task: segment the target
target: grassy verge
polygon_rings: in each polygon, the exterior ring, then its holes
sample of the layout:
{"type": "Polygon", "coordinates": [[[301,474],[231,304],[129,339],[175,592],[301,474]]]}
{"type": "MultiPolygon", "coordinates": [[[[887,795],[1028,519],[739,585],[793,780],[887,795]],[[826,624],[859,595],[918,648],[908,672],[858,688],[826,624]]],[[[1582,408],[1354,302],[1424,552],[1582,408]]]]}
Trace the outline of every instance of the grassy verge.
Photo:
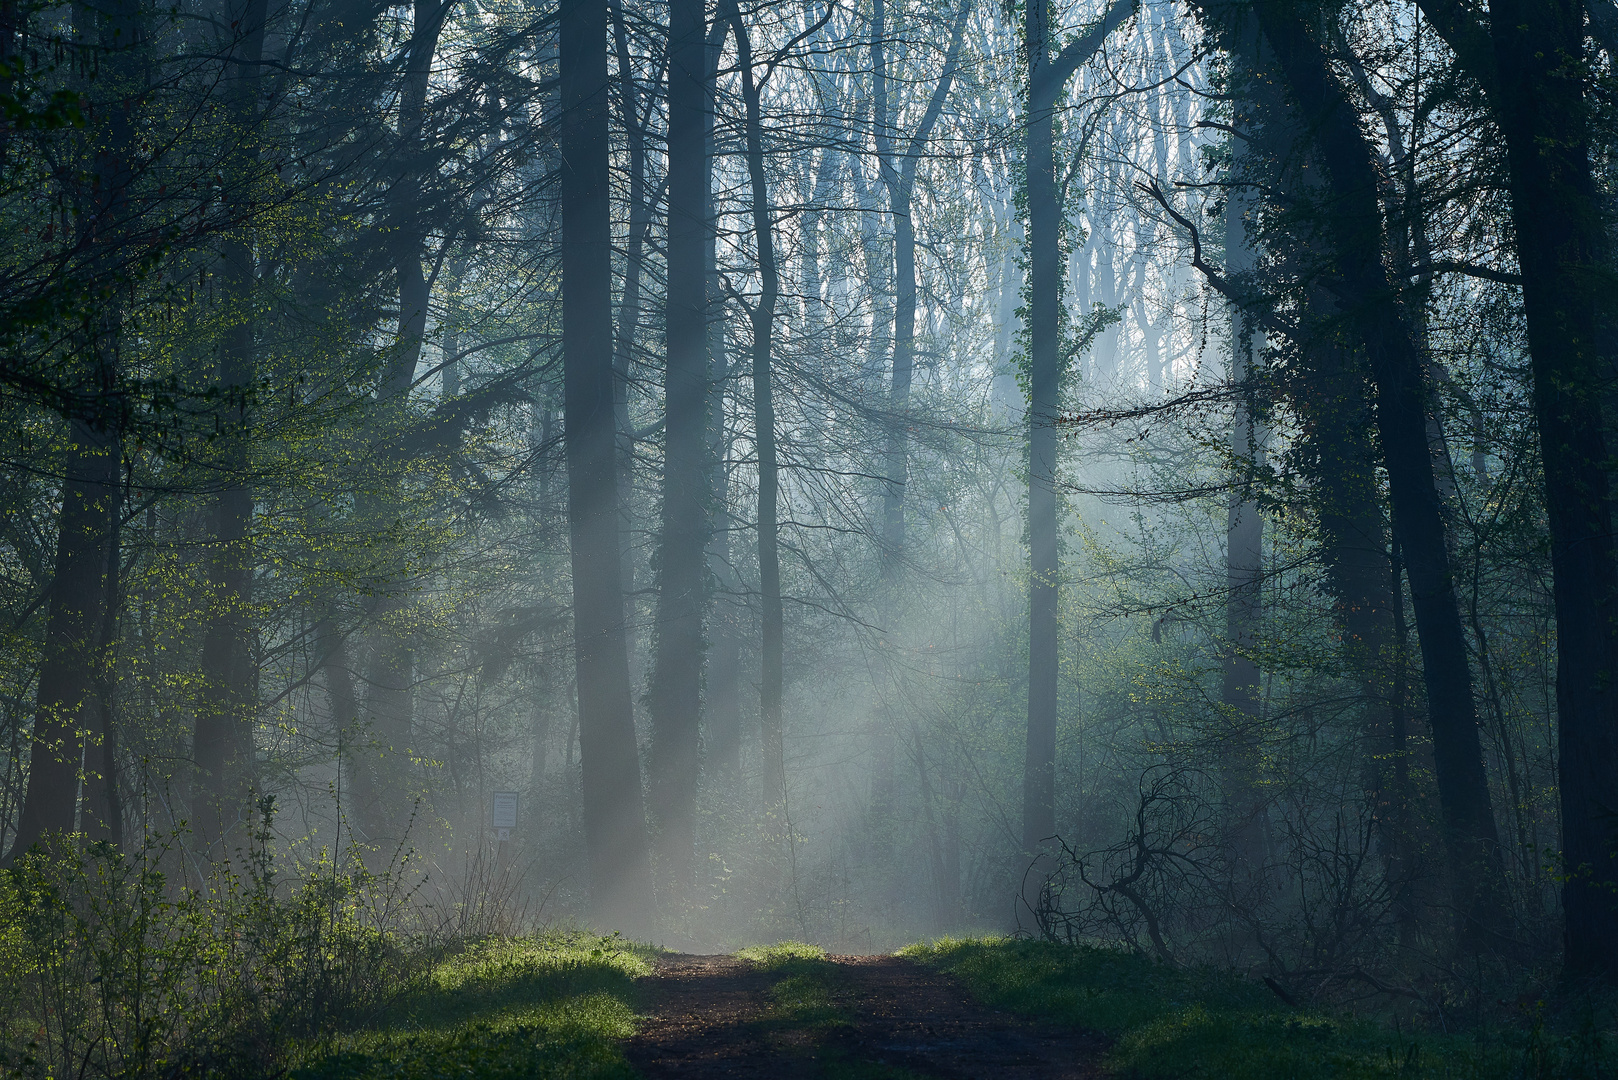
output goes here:
{"type": "Polygon", "coordinates": [[[435,1080],[440,1077],[519,1078],[626,1078],[634,1076],[617,1042],[633,1034],[633,979],[650,972],[649,952],[617,941],[579,934],[553,934],[530,938],[496,939],[474,945],[442,961],[397,1001],[377,1023],[303,1050],[291,1074],[295,1080],[435,1080]]]}
{"type": "Polygon", "coordinates": [[[1052,1022],[1085,1028],[1116,1039],[1106,1064],[1118,1075],[1153,1080],[1238,1077],[1247,1080],[1359,1080],[1363,1078],[1474,1078],[1478,1080],[1604,1077],[1618,1076],[1618,1055],[1611,1018],[1590,1011],[1566,1033],[1541,1022],[1464,1034],[1412,1033],[1374,1019],[1287,1007],[1263,986],[1218,970],[1170,968],[1144,957],[1105,948],[1056,946],[1031,941],[946,939],[903,949],[903,955],[951,973],[985,1003],[1052,1022]]]}

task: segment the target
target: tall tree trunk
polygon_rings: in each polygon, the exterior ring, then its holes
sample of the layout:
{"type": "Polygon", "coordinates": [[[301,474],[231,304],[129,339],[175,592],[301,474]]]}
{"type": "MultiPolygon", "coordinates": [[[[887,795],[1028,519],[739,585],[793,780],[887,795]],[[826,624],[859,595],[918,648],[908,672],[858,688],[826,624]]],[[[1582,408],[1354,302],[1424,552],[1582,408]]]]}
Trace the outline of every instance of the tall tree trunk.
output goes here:
{"type": "Polygon", "coordinates": [[[1376,167],[1354,112],[1325,57],[1294,10],[1274,0],[1259,0],[1254,7],[1278,66],[1319,147],[1332,203],[1328,224],[1337,275],[1332,285],[1364,346],[1376,389],[1377,420],[1394,512],[1409,579],[1420,642],[1433,737],[1435,765],[1454,895],[1463,933],[1475,942],[1505,929],[1505,896],[1497,829],[1484,767],[1465,639],[1451,573],[1443,516],[1429,452],[1425,369],[1417,342],[1384,263],[1376,167]]]}
{"type": "MultiPolygon", "coordinates": [[[[1399,659],[1394,607],[1399,601],[1390,571],[1387,533],[1375,471],[1375,446],[1371,436],[1372,410],[1366,397],[1363,366],[1355,355],[1331,337],[1323,324],[1320,340],[1305,354],[1305,384],[1296,400],[1304,426],[1298,449],[1313,483],[1312,498],[1320,531],[1322,559],[1344,662],[1359,684],[1365,716],[1365,789],[1375,815],[1386,875],[1402,896],[1395,907],[1403,929],[1413,929],[1414,910],[1406,897],[1413,869],[1409,753],[1404,732],[1402,692],[1396,690],[1395,666],[1399,659]]],[[[1322,322],[1337,317],[1334,304],[1317,288],[1310,313],[1322,322]]]]}
{"type": "MultiPolygon", "coordinates": [[[[231,322],[221,350],[216,382],[223,398],[224,453],[220,471],[226,485],[217,495],[212,509],[215,549],[210,570],[211,614],[201,649],[203,688],[197,708],[194,737],[194,759],[200,783],[192,821],[204,851],[223,845],[229,827],[247,816],[253,764],[253,725],[256,712],[252,622],[248,610],[252,600],[252,490],[248,482],[250,401],[256,379],[254,324],[256,256],[249,240],[230,235],[221,246],[221,274],[231,322]]],[[[250,192],[258,157],[255,141],[262,51],[267,13],[267,0],[248,0],[238,21],[235,70],[227,83],[233,127],[242,141],[232,161],[233,218],[244,220],[251,209],[240,201],[250,192]]]]}
{"type": "Polygon", "coordinates": [[[614,411],[618,442],[620,489],[620,558],[625,610],[625,638],[633,685],[638,685],[641,675],[638,644],[639,620],[635,558],[635,428],[628,405],[634,351],[642,319],[645,242],[653,216],[647,193],[647,152],[640,102],[641,95],[635,81],[622,0],[610,0],[611,29],[617,70],[620,119],[627,145],[629,182],[628,215],[623,282],[613,349],[614,411]]]}
{"type": "Polygon", "coordinates": [[[146,24],[134,0],[115,0],[78,27],[88,44],[93,22],[97,46],[105,55],[101,76],[116,94],[104,127],[95,130],[94,184],[80,220],[80,242],[90,248],[106,274],[104,308],[90,317],[84,342],[86,411],[69,415],[51,603],[42,646],[27,788],[8,861],[50,834],[74,830],[82,785],[85,794],[83,829],[90,836],[118,841],[121,830],[108,670],[115,638],[123,424],[117,345],[123,329],[118,280],[137,134],[136,112],[145,90],[146,24]]]}
{"type": "Polygon", "coordinates": [[[26,793],[10,857],[14,858],[49,833],[75,830],[81,778],[91,785],[99,775],[99,734],[104,726],[95,683],[95,665],[85,660],[97,656],[107,599],[107,572],[116,554],[108,550],[120,482],[119,443],[115,435],[80,419],[70,423],[70,441],[64,472],[54,578],[42,652],[26,793]]]}
{"type": "Polygon", "coordinates": [[[563,371],[569,519],[584,825],[589,866],[592,916],[597,925],[643,933],[651,928],[651,871],[628,670],[619,559],[619,501],[613,405],[610,196],[606,6],[589,0],[564,0],[560,10],[560,188],[563,278],[563,371]]]}
{"type": "Polygon", "coordinates": [[[356,728],[360,714],[353,683],[353,675],[345,639],[328,613],[318,621],[315,630],[317,652],[321,658],[318,665],[325,688],[331,721],[337,737],[339,766],[345,775],[349,811],[339,805],[339,812],[344,814],[352,828],[352,807],[367,808],[375,803],[373,771],[364,766],[364,759],[370,756],[364,745],[356,741],[356,728]]]}
{"type": "Polygon", "coordinates": [[[1029,57],[1030,95],[1025,153],[1027,173],[1029,294],[1026,314],[1029,342],[1029,477],[1028,500],[1030,558],[1029,593],[1029,676],[1023,800],[1023,847],[1029,853],[1044,850],[1055,832],[1054,779],[1057,715],[1058,644],[1058,540],[1055,483],[1060,374],[1059,339],[1060,210],[1054,169],[1053,112],[1056,89],[1035,83],[1048,49],[1045,5],[1027,7],[1025,42],[1029,57]]]}
{"type": "Polygon", "coordinates": [[[1072,73],[1099,49],[1107,35],[1133,12],[1133,0],[1114,0],[1100,22],[1052,58],[1048,7],[1030,4],[1025,11],[1024,43],[1028,62],[1028,98],[1025,158],[1028,219],[1029,448],[1029,490],[1030,598],[1029,677],[1023,809],[1023,844],[1028,853],[1044,851],[1055,831],[1054,794],[1057,712],[1059,550],[1056,489],[1057,423],[1061,384],[1060,302],[1061,254],[1058,241],[1061,211],[1055,166],[1053,119],[1056,101],[1072,73]]]}
{"type": "MultiPolygon", "coordinates": [[[[407,404],[426,334],[430,287],[422,262],[426,241],[426,208],[423,204],[423,171],[429,167],[423,140],[431,67],[442,29],[455,0],[415,0],[411,35],[400,94],[398,146],[399,172],[390,192],[391,241],[389,245],[397,281],[399,308],[397,335],[377,388],[377,402],[386,414],[398,415],[407,404]]],[[[368,613],[374,623],[367,666],[365,711],[380,753],[365,756],[366,766],[375,769],[374,799],[361,807],[360,817],[370,838],[397,837],[410,817],[410,784],[406,769],[413,735],[415,654],[413,636],[404,624],[408,600],[402,580],[385,571],[368,613]]],[[[395,475],[377,476],[374,489],[363,502],[377,527],[398,517],[401,491],[395,475]]]]}
{"type": "MultiPolygon", "coordinates": [[[[1249,882],[1264,864],[1267,844],[1267,813],[1260,782],[1262,706],[1260,672],[1253,655],[1262,613],[1262,517],[1251,487],[1264,464],[1263,436],[1255,412],[1254,361],[1262,347],[1262,333],[1253,314],[1234,302],[1230,307],[1231,381],[1238,392],[1228,448],[1238,471],[1227,509],[1226,549],[1226,640],[1222,668],[1222,699],[1228,728],[1221,739],[1222,769],[1228,817],[1227,853],[1237,878],[1249,882]]],[[[1256,265],[1253,230],[1249,226],[1257,210],[1251,190],[1246,187],[1247,131],[1240,131],[1232,139],[1231,185],[1225,208],[1225,245],[1227,270],[1232,280],[1249,284],[1256,265]]],[[[1248,128],[1244,118],[1236,120],[1238,127],[1248,128]]]]}
{"type": "Polygon", "coordinates": [[[723,0],[725,16],[733,24],[745,106],[745,148],[750,187],[753,232],[762,285],[761,295],[751,311],[751,370],[755,411],[755,439],[758,461],[758,558],[762,607],[760,705],[763,746],[763,799],[766,810],[778,810],[786,798],[782,704],[783,692],[783,616],[779,564],[777,506],[779,485],[771,368],[773,321],[779,297],[779,281],[764,160],[759,87],[755,80],[749,35],[735,0],[723,0]]]}
{"type": "Polygon", "coordinates": [[[912,202],[917,166],[953,84],[966,19],[972,9],[969,0],[960,0],[944,62],[926,108],[913,133],[897,155],[894,143],[894,110],[889,101],[886,68],[886,10],[884,0],[875,0],[871,49],[875,114],[874,130],[881,178],[887,193],[894,229],[894,267],[895,271],[894,348],[889,390],[883,490],[883,539],[884,577],[891,583],[896,577],[905,552],[904,498],[908,474],[909,426],[907,414],[914,369],[914,349],[917,290],[912,202]]]}
{"type": "Polygon", "coordinates": [[[706,283],[709,378],[708,393],[709,511],[710,515],[708,557],[711,577],[725,595],[714,599],[709,620],[713,651],[707,679],[707,745],[710,764],[733,780],[739,774],[741,734],[740,702],[741,654],[747,618],[732,560],[728,457],[730,439],[726,429],[725,392],[729,379],[724,317],[724,300],[717,267],[717,226],[712,188],[716,74],[723,54],[724,20],[716,20],[705,46],[703,135],[704,139],[704,278],[706,283]]]}
{"type": "Polygon", "coordinates": [[[1545,474],[1557,633],[1558,761],[1564,868],[1565,963],[1569,973],[1618,976],[1618,713],[1618,558],[1612,528],[1609,445],[1602,421],[1601,394],[1610,379],[1613,349],[1608,234],[1591,168],[1583,50],[1585,5],[1569,0],[1490,0],[1487,30],[1473,22],[1468,8],[1427,0],[1423,5],[1467,67],[1483,84],[1506,145],[1512,213],[1533,371],[1535,413],[1545,474]]]}
{"type": "Polygon", "coordinates": [[[661,880],[673,886],[673,899],[682,900],[693,882],[696,796],[700,766],[699,735],[702,669],[704,566],[708,519],[707,428],[708,351],[707,192],[709,173],[704,119],[708,102],[703,0],[672,0],[669,11],[668,111],[668,205],[665,394],[665,454],[656,646],[650,701],[652,719],[651,794],[661,880]]]}

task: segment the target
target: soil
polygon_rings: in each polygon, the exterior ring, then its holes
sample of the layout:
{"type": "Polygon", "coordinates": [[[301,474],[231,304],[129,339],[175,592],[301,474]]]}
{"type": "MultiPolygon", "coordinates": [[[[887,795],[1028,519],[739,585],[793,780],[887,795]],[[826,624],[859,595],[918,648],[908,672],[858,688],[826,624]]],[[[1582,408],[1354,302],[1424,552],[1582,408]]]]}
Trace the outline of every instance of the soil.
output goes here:
{"type": "Polygon", "coordinates": [[[655,974],[646,980],[641,1033],[625,1046],[629,1061],[647,1077],[769,1078],[773,1080],[846,1077],[868,1080],[910,1077],[985,1078],[1100,1078],[1107,1041],[1090,1033],[1044,1027],[976,1003],[952,978],[918,964],[892,956],[831,956],[809,976],[824,993],[820,1009],[783,1009],[777,989],[789,975],[725,956],[672,955],[662,958],[655,974]]]}

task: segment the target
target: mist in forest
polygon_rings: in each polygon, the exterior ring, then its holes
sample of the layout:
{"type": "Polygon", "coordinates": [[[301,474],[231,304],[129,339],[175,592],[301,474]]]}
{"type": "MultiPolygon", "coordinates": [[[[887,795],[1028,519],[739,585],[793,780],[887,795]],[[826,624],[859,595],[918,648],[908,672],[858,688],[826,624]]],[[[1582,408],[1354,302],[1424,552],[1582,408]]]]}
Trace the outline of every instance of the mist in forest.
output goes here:
{"type": "Polygon", "coordinates": [[[789,938],[862,954],[944,935],[999,934],[1111,943],[1171,962],[1224,964],[1292,986],[1421,986],[1461,969],[1618,973],[1618,559],[1611,522],[1614,4],[1489,3],[1492,19],[1451,3],[1158,2],[544,0],[93,0],[68,6],[23,0],[0,11],[0,742],[0,844],[8,867],[35,853],[145,859],[177,884],[220,873],[389,883],[388,919],[466,936],[575,925],[697,953],[789,938]]]}

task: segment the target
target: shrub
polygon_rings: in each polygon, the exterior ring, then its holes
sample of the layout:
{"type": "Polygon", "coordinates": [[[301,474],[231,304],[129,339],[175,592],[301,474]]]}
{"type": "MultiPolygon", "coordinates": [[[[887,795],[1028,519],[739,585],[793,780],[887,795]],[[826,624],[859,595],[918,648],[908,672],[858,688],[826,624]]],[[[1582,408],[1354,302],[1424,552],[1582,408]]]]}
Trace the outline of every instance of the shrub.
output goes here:
{"type": "Polygon", "coordinates": [[[249,1077],[277,1072],[287,1040],[323,1035],[379,1009],[410,984],[422,962],[424,941],[403,932],[409,889],[402,851],[381,871],[369,870],[355,848],[339,863],[326,856],[296,878],[278,875],[272,844],[273,801],[264,799],[258,826],[246,850],[208,865],[198,881],[186,882],[187,857],[176,836],[148,835],[138,847],[123,850],[102,842],[80,847],[60,836],[25,853],[0,875],[0,1037],[0,1075],[77,1078],[218,1075],[249,1077]]]}

